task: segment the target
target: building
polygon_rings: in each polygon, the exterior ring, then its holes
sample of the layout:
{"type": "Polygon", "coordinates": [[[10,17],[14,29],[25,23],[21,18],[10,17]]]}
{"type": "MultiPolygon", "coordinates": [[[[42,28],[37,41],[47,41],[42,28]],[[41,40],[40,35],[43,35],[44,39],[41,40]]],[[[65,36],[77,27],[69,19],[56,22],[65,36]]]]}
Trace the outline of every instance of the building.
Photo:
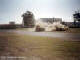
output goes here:
{"type": "Polygon", "coordinates": [[[8,23],[11,25],[15,25],[15,22],[12,21],[8,23]]]}
{"type": "Polygon", "coordinates": [[[22,15],[23,19],[23,27],[27,28],[25,27],[30,28],[31,28],[35,26],[35,21],[33,13],[29,11],[28,11],[22,15]]]}
{"type": "Polygon", "coordinates": [[[57,22],[62,22],[62,19],[60,18],[40,18],[41,21],[44,22],[50,23],[57,22]]]}
{"type": "Polygon", "coordinates": [[[62,18],[53,18],[54,22],[62,22],[62,18]]]}

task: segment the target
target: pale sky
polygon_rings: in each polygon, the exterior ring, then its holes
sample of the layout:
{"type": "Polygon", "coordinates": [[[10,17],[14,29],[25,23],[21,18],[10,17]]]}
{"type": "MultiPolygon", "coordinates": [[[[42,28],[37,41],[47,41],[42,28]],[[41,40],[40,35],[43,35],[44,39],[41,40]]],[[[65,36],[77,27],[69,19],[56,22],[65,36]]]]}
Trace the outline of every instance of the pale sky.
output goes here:
{"type": "Polygon", "coordinates": [[[41,18],[52,18],[53,17],[58,18],[62,18],[64,22],[65,21],[69,21],[67,22],[73,21],[72,15],[76,10],[80,10],[80,0],[0,0],[0,24],[3,23],[1,24],[6,23],[8,23],[10,21],[15,21],[17,23],[22,23],[22,19],[21,15],[28,10],[28,11],[32,11],[34,14],[36,19],[41,18]]]}

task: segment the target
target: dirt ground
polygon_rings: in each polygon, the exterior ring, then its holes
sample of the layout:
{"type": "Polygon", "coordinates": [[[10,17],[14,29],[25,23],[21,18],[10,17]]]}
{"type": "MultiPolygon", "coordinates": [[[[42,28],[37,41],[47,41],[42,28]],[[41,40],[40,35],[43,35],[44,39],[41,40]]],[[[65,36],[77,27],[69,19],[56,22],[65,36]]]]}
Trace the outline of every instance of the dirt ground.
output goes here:
{"type": "Polygon", "coordinates": [[[2,60],[2,56],[6,57],[6,59],[9,57],[14,57],[12,58],[16,57],[16,59],[14,60],[20,60],[18,59],[25,60],[80,60],[80,43],[79,39],[72,40],[74,39],[67,40],[63,38],[56,38],[46,37],[34,36],[22,35],[14,33],[4,32],[0,32],[0,55],[2,60]]]}

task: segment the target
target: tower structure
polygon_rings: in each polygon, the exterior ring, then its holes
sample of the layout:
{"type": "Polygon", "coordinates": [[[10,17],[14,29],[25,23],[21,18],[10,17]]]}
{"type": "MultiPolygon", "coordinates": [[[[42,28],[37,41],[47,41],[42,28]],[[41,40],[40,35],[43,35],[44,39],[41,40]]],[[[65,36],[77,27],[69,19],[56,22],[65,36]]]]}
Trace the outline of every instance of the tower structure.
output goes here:
{"type": "Polygon", "coordinates": [[[74,25],[77,27],[80,27],[80,12],[79,11],[75,11],[75,14],[73,14],[74,21],[74,25]]]}
{"type": "Polygon", "coordinates": [[[31,28],[35,26],[35,21],[33,13],[29,11],[28,11],[22,15],[23,19],[23,27],[31,28]]]}

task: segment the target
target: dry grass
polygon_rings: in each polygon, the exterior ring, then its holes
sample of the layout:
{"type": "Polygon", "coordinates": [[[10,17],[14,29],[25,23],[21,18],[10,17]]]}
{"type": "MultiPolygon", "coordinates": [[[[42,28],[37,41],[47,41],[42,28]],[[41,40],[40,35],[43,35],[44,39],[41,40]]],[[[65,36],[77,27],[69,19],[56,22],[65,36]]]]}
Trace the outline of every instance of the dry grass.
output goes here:
{"type": "Polygon", "coordinates": [[[56,38],[45,37],[41,37],[37,36],[39,37],[34,36],[24,35],[20,35],[12,33],[3,33],[5,34],[1,33],[0,36],[0,55],[3,56],[3,55],[6,56],[27,56],[25,57],[35,56],[35,59],[42,60],[49,60],[47,59],[52,60],[74,60],[72,59],[76,60],[77,59],[78,60],[80,55],[79,52],[80,54],[80,42],[79,41],[75,41],[69,40],[71,41],[68,40],[56,38]]]}

